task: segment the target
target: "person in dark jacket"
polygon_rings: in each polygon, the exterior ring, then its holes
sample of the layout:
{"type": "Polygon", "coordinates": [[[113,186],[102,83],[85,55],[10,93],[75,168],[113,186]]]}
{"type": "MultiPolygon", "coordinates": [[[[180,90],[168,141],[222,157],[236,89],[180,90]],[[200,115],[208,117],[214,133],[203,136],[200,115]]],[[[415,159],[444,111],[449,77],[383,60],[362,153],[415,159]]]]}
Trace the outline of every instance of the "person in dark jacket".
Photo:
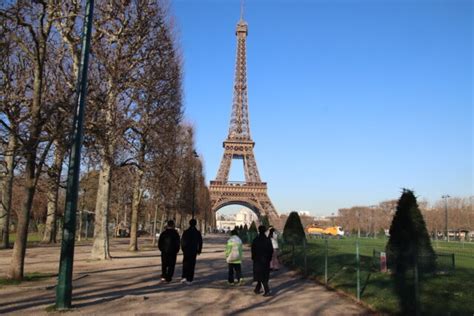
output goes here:
{"type": "Polygon", "coordinates": [[[161,252],[162,270],[161,280],[169,283],[172,279],[174,272],[176,261],[178,251],[179,253],[180,243],[180,237],[178,233],[175,228],[175,224],[173,220],[168,220],[166,230],[162,233],[160,235],[158,243],[158,247],[161,252]]]}
{"type": "Polygon", "coordinates": [[[257,284],[254,290],[255,294],[260,294],[262,285],[264,289],[264,296],[270,296],[270,291],[268,283],[269,279],[270,271],[270,263],[272,258],[273,250],[272,243],[270,239],[265,235],[266,227],[262,225],[258,227],[259,234],[253,241],[251,247],[251,252],[253,263],[253,274],[254,280],[257,284]]]}
{"type": "Polygon", "coordinates": [[[191,284],[194,278],[194,274],[196,261],[196,256],[200,254],[202,250],[202,237],[200,232],[196,228],[197,221],[194,219],[189,220],[190,227],[184,231],[181,240],[181,248],[183,252],[183,256],[182,283],[191,284]]]}

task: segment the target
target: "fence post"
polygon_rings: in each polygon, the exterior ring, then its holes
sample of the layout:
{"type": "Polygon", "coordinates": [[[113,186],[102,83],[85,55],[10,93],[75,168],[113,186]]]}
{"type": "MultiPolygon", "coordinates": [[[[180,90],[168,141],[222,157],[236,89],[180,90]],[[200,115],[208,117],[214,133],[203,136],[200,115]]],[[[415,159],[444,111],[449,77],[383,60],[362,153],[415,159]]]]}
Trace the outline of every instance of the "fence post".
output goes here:
{"type": "Polygon", "coordinates": [[[356,243],[356,257],[357,275],[357,301],[360,301],[360,265],[359,248],[359,241],[357,238],[356,243]]]}
{"type": "Polygon", "coordinates": [[[85,240],[88,240],[88,230],[89,222],[86,217],[85,235],[85,240]]]}
{"type": "Polygon", "coordinates": [[[303,244],[304,260],[304,271],[306,277],[308,275],[307,264],[307,251],[306,242],[306,238],[304,238],[303,240],[303,244]]]}
{"type": "Polygon", "coordinates": [[[418,254],[415,254],[415,261],[414,274],[415,300],[415,313],[416,315],[420,315],[419,296],[419,286],[418,267],[418,254]]]}
{"type": "Polygon", "coordinates": [[[327,287],[328,281],[328,240],[326,237],[325,242],[325,283],[327,287]]]}
{"type": "Polygon", "coordinates": [[[452,267],[453,273],[455,270],[455,255],[456,254],[452,253],[452,267]]]}

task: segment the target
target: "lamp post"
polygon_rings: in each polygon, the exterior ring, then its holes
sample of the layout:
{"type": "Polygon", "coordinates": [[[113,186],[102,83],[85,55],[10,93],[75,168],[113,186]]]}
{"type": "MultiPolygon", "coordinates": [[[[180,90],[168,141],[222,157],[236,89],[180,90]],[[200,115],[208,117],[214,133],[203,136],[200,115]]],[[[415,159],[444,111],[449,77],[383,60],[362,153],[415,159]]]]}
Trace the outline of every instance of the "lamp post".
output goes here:
{"type": "Polygon", "coordinates": [[[370,228],[373,235],[373,238],[376,238],[375,225],[374,220],[375,214],[374,216],[375,211],[375,207],[376,209],[377,205],[371,205],[370,207],[371,211],[371,215],[370,224],[371,228],[370,228]]]}
{"type": "Polygon", "coordinates": [[[194,158],[199,158],[199,155],[195,152],[197,151],[193,151],[193,180],[192,197],[192,219],[196,218],[195,217],[195,181],[195,175],[196,171],[194,158]]]}
{"type": "Polygon", "coordinates": [[[448,201],[447,199],[451,196],[447,194],[445,195],[443,195],[442,198],[445,199],[445,232],[446,234],[447,242],[449,242],[448,222],[448,201]]]}
{"type": "Polygon", "coordinates": [[[357,209],[358,226],[358,232],[357,234],[359,239],[360,237],[360,209],[357,209]]]}
{"type": "Polygon", "coordinates": [[[58,281],[56,292],[56,308],[61,309],[67,309],[71,307],[72,291],[72,280],[74,249],[75,240],[76,220],[77,203],[79,183],[80,159],[83,131],[83,125],[85,106],[85,101],[87,90],[87,79],[88,61],[92,24],[94,0],[86,0],[86,13],[83,27],[80,65],[77,78],[76,97],[72,136],[73,141],[70,152],[68,171],[68,176],[66,194],[66,202],[64,214],[63,236],[61,246],[61,250],[59,266],[58,281]]]}

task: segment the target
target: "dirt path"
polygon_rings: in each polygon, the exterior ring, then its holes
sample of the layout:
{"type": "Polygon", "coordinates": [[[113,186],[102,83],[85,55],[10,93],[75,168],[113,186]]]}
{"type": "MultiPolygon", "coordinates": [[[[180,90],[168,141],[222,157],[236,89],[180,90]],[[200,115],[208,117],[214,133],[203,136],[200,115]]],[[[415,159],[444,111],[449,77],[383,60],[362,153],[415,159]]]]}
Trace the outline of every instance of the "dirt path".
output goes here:
{"type": "MultiPolygon", "coordinates": [[[[244,255],[243,273],[246,281],[243,286],[227,286],[227,265],[224,260],[223,249],[227,237],[220,235],[210,235],[205,238],[203,252],[198,258],[196,266],[195,282],[191,285],[180,284],[181,268],[181,258],[179,254],[173,282],[166,284],[160,283],[160,259],[158,250],[147,247],[149,240],[140,240],[142,251],[135,253],[127,252],[128,240],[113,240],[111,248],[114,259],[108,262],[89,261],[90,242],[76,247],[74,273],[73,310],[66,315],[83,314],[123,314],[184,315],[197,314],[220,315],[255,315],[265,313],[276,315],[319,315],[368,314],[367,310],[352,301],[310,281],[302,279],[290,271],[283,269],[271,275],[270,285],[273,296],[265,297],[254,294],[251,279],[251,263],[249,250],[245,248],[244,255]]],[[[18,286],[7,286],[0,288],[0,313],[46,315],[46,308],[54,304],[56,278],[50,278],[43,281],[26,282],[18,286]]],[[[26,272],[58,273],[59,247],[38,247],[27,250],[26,272]]],[[[11,250],[0,250],[0,277],[4,277],[8,267],[11,250]]]]}

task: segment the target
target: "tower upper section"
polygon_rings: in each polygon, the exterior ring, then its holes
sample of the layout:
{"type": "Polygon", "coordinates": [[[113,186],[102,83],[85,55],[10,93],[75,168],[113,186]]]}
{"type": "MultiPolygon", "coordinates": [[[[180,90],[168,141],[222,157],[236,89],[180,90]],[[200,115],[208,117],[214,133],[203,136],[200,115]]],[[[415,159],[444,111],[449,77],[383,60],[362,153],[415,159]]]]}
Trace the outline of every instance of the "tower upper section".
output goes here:
{"type": "Polygon", "coordinates": [[[251,140],[249,123],[248,102],[247,90],[246,57],[246,39],[248,32],[248,24],[241,18],[236,27],[237,46],[237,50],[234,85],[233,102],[228,140],[251,140]]]}

